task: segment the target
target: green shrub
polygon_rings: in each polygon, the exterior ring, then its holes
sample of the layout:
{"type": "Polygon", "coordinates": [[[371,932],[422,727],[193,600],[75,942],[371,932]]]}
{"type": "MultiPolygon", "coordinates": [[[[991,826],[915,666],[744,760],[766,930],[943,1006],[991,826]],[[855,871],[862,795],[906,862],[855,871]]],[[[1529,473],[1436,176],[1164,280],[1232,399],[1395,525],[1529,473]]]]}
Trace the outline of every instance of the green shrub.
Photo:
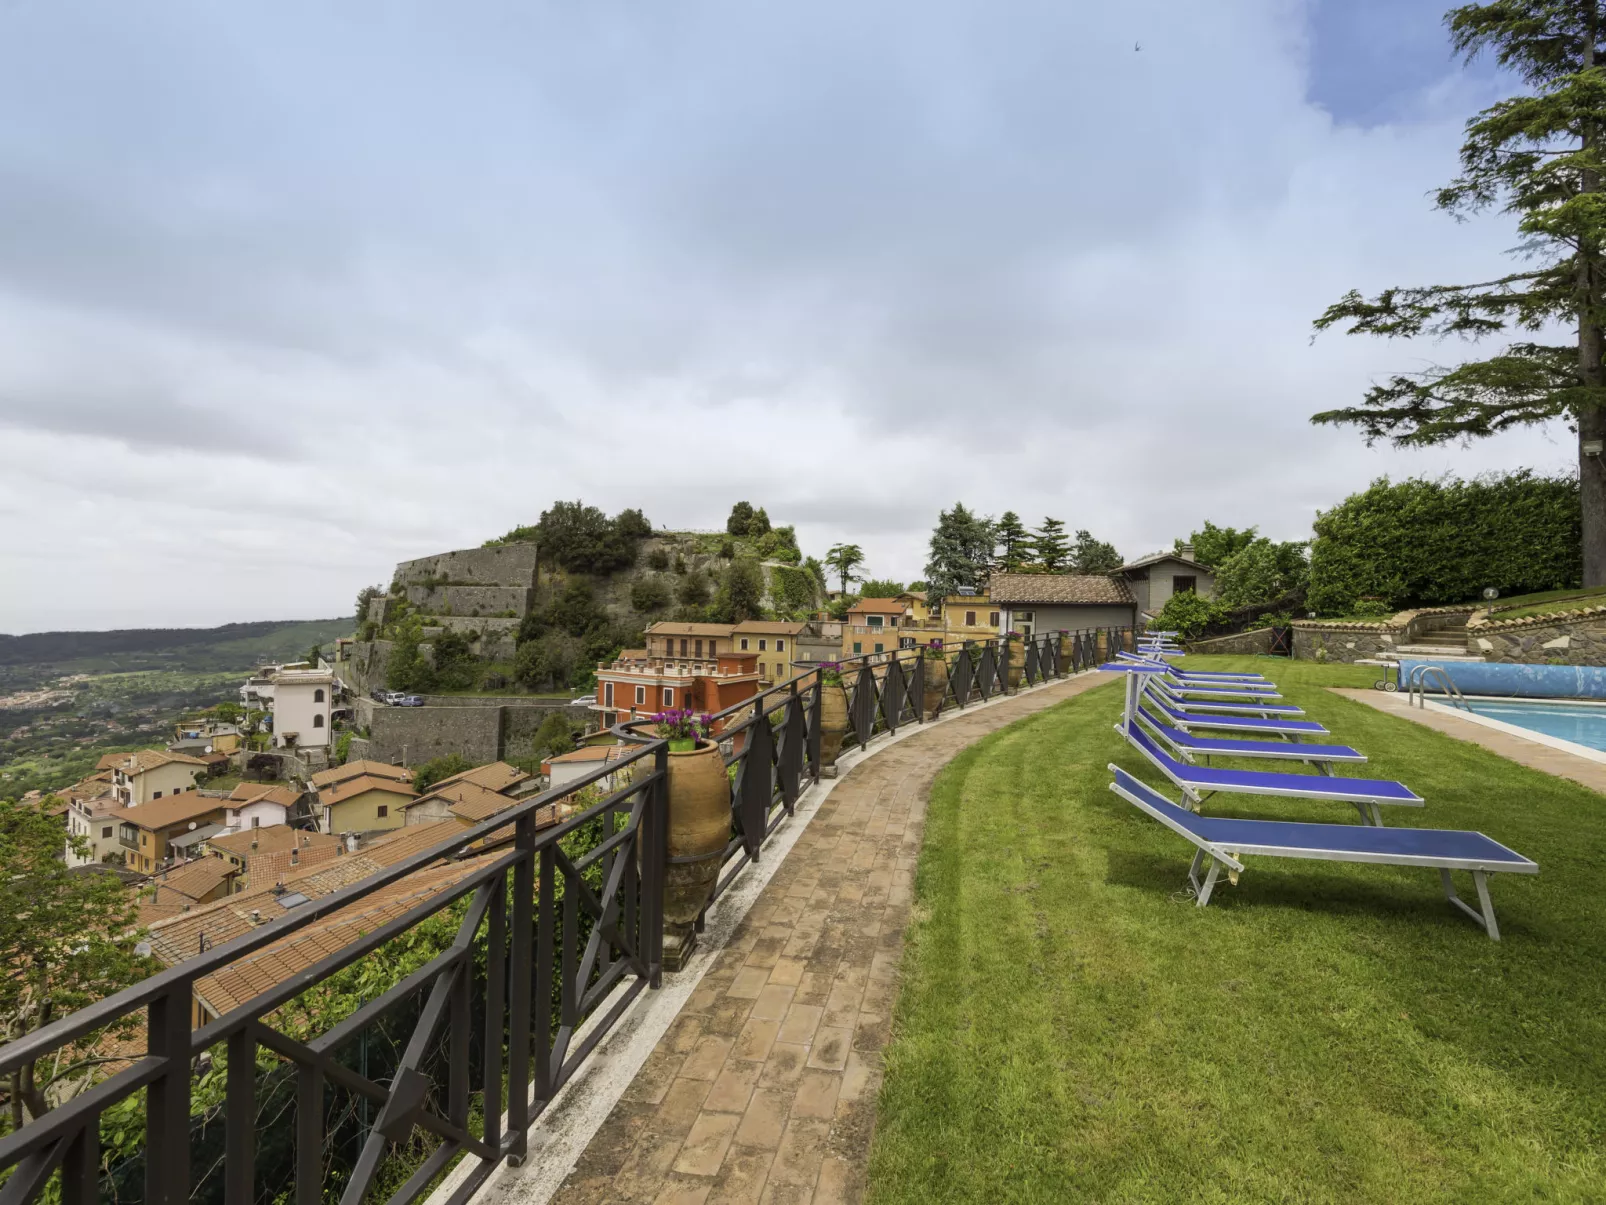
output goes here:
{"type": "Polygon", "coordinates": [[[1527,469],[1502,476],[1432,481],[1413,478],[1394,484],[1384,477],[1317,518],[1311,552],[1309,606],[1322,615],[1352,614],[1359,598],[1382,599],[1391,610],[1471,602],[1490,585],[1509,595],[1576,587],[1581,581],[1581,515],[1578,480],[1575,476],[1540,477],[1527,469]]]}
{"type": "Polygon", "coordinates": [[[653,549],[648,555],[646,564],[653,570],[659,572],[667,571],[670,565],[668,551],[661,547],[653,549]]]}
{"type": "Polygon", "coordinates": [[[1222,562],[1216,572],[1216,596],[1223,605],[1234,609],[1272,603],[1291,593],[1304,590],[1308,584],[1309,567],[1303,542],[1276,543],[1264,537],[1255,539],[1222,562]]]}
{"type": "Polygon", "coordinates": [[[670,591],[665,582],[656,577],[638,579],[631,588],[631,604],[633,609],[640,613],[652,613],[667,607],[670,601],[670,591]]]}
{"type": "Polygon", "coordinates": [[[430,760],[419,767],[415,774],[414,789],[420,794],[424,794],[436,783],[444,779],[473,768],[475,764],[459,753],[452,753],[430,760]]]}
{"type": "Polygon", "coordinates": [[[1183,591],[1172,596],[1156,616],[1153,625],[1157,629],[1177,631],[1184,639],[1194,638],[1211,625],[1223,622],[1230,616],[1230,609],[1214,599],[1208,600],[1193,591],[1183,591]]]}

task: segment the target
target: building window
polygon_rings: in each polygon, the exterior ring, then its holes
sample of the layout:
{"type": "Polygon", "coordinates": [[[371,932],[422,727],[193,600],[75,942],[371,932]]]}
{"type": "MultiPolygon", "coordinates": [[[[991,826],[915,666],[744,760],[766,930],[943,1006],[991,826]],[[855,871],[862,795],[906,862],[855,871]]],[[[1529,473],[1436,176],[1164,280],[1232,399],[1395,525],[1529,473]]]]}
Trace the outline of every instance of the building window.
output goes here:
{"type": "Polygon", "coordinates": [[[776,639],[776,652],[785,652],[785,643],[784,639],[776,639]]]}
{"type": "Polygon", "coordinates": [[[313,718],[313,728],[323,728],[325,725],[325,717],[321,714],[315,714],[313,718]]]}
{"type": "Polygon", "coordinates": [[[761,637],[758,642],[758,651],[767,651],[767,640],[761,637]]]}
{"type": "Polygon", "coordinates": [[[867,626],[873,628],[879,628],[883,626],[884,622],[884,617],[880,615],[870,615],[865,618],[867,626]]]}
{"type": "Polygon", "coordinates": [[[254,816],[252,819],[252,829],[261,828],[261,816],[254,816]]]}
{"type": "Polygon", "coordinates": [[[1197,584],[1197,575],[1175,575],[1172,579],[1172,594],[1178,594],[1188,592],[1196,592],[1197,584]]]}
{"type": "Polygon", "coordinates": [[[663,705],[666,709],[674,707],[674,690],[671,688],[664,688],[663,693],[663,705]]]}
{"type": "Polygon", "coordinates": [[[1034,622],[1034,612],[1030,611],[1022,611],[1013,613],[1012,621],[1017,620],[1027,623],[1034,622]]]}
{"type": "Polygon", "coordinates": [[[638,685],[635,689],[635,702],[638,706],[645,705],[646,699],[646,687],[638,685]]]}
{"type": "Polygon", "coordinates": [[[325,700],[325,691],[321,688],[315,688],[313,699],[314,703],[323,703],[325,700]]]}
{"type": "Polygon", "coordinates": [[[376,816],[379,818],[388,818],[388,805],[381,804],[376,806],[376,816]]]}
{"type": "Polygon", "coordinates": [[[858,654],[862,653],[862,642],[853,642],[853,653],[858,654]]]}
{"type": "Polygon", "coordinates": [[[157,799],[162,798],[163,792],[159,791],[155,791],[152,797],[153,799],[157,799]]]}
{"type": "Polygon", "coordinates": [[[604,684],[603,693],[603,701],[604,707],[611,709],[614,705],[614,684],[610,682],[604,684]]]}
{"type": "Polygon", "coordinates": [[[708,643],[708,656],[711,658],[717,655],[717,641],[711,639],[708,643]]]}
{"type": "Polygon", "coordinates": [[[977,613],[973,611],[965,611],[964,625],[968,627],[976,626],[976,617],[977,613]]]}
{"type": "Polygon", "coordinates": [[[749,649],[749,642],[748,638],[744,637],[740,639],[740,651],[746,651],[749,649]]]}
{"type": "Polygon", "coordinates": [[[879,653],[883,652],[884,648],[883,644],[879,642],[874,644],[874,652],[879,653]]]}
{"type": "Polygon", "coordinates": [[[696,658],[701,658],[703,654],[703,641],[700,639],[694,641],[694,654],[696,658]]]}
{"type": "Polygon", "coordinates": [[[688,654],[688,643],[687,639],[682,638],[679,643],[679,652],[681,657],[686,657],[688,654]]]}
{"type": "Polygon", "coordinates": [[[109,826],[104,826],[102,830],[102,839],[109,839],[112,835],[112,828],[109,826]]]}
{"type": "Polygon", "coordinates": [[[989,618],[988,625],[995,628],[998,626],[1000,618],[1000,613],[997,611],[993,611],[989,613],[989,618]]]}

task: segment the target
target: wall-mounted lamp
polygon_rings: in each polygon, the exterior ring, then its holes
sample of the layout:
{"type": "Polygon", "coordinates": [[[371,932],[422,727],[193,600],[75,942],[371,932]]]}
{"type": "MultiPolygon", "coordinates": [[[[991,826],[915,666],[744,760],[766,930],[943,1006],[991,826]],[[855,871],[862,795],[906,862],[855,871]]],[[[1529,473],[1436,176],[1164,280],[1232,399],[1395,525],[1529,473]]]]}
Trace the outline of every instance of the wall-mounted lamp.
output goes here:
{"type": "Polygon", "coordinates": [[[1581,449],[1583,455],[1597,457],[1601,456],[1606,447],[1606,443],[1601,440],[1587,440],[1582,442],[1581,449]]]}

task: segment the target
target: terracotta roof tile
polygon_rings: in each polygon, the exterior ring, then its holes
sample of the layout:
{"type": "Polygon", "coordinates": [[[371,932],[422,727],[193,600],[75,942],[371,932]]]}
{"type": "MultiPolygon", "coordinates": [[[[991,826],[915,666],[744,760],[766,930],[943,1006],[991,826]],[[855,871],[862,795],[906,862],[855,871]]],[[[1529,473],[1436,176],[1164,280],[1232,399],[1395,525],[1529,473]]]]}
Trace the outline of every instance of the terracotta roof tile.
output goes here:
{"type": "Polygon", "coordinates": [[[366,775],[411,783],[415,774],[406,768],[372,760],[360,759],[313,774],[310,781],[313,786],[320,788],[352,778],[366,775]]]}
{"type": "Polygon", "coordinates": [[[896,598],[878,599],[862,598],[847,610],[849,614],[858,613],[902,614],[909,609],[908,604],[896,598]]]}
{"type": "Polygon", "coordinates": [[[237,870],[219,857],[202,857],[181,865],[156,878],[157,892],[156,902],[168,902],[163,899],[164,891],[184,896],[190,901],[196,901],[207,895],[236,874],[237,870]]]}
{"type": "Polygon", "coordinates": [[[1056,605],[1133,605],[1134,599],[1125,582],[1118,578],[1101,575],[1053,574],[995,574],[989,583],[993,603],[1009,606],[1023,604],[1056,605]]]}
{"type": "Polygon", "coordinates": [[[319,803],[324,806],[331,806],[372,790],[413,798],[416,793],[409,783],[375,776],[363,775],[319,790],[319,803]]]}
{"type": "Polygon", "coordinates": [[[97,768],[120,769],[132,774],[142,773],[169,763],[175,763],[199,766],[207,765],[201,759],[183,754],[154,749],[147,749],[125,754],[115,755],[109,766],[97,764],[97,768]]]}
{"type": "Polygon", "coordinates": [[[280,849],[263,853],[248,854],[245,859],[245,877],[250,886],[266,886],[281,882],[305,869],[323,864],[342,856],[340,842],[335,838],[333,844],[280,849]]]}
{"type": "Polygon", "coordinates": [[[722,624],[677,622],[661,621],[649,626],[646,631],[649,636],[702,636],[729,637],[734,625],[722,624]]]}
{"type": "Polygon", "coordinates": [[[385,834],[359,850],[358,855],[380,866],[391,866],[444,841],[469,827],[466,822],[458,819],[448,818],[437,821],[416,825],[409,825],[385,834]]]}
{"type": "Polygon", "coordinates": [[[274,803],[287,808],[294,806],[300,799],[301,793],[292,788],[272,783],[239,783],[228,797],[229,801],[244,807],[253,803],[264,802],[274,803]]]}
{"type": "Polygon", "coordinates": [[[495,792],[504,792],[529,778],[525,772],[504,762],[498,761],[468,770],[441,780],[435,784],[433,791],[437,792],[446,787],[464,782],[471,783],[495,792]]]}
{"type": "Polygon", "coordinates": [[[149,830],[163,829],[171,825],[198,818],[210,812],[223,812],[227,806],[227,800],[205,795],[197,791],[188,791],[132,807],[112,808],[107,814],[149,830]]]}
{"type": "Polygon", "coordinates": [[[281,824],[243,830],[211,838],[208,843],[211,848],[229,853],[242,859],[254,854],[262,854],[286,851],[292,848],[337,848],[341,839],[333,835],[303,830],[281,824]]]}

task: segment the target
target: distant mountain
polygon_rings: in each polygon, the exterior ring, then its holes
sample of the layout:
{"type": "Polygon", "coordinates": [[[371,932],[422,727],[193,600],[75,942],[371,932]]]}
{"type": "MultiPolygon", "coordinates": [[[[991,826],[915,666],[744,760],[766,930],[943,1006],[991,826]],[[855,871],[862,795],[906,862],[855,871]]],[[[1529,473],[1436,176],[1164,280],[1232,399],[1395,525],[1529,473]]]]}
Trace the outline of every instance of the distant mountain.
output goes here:
{"type": "Polygon", "coordinates": [[[110,672],[156,668],[193,670],[197,672],[243,670],[263,661],[297,659],[315,643],[323,644],[352,633],[353,621],[348,617],[337,619],[235,623],[212,628],[134,629],[106,631],[64,631],[0,636],[0,667],[49,667],[80,672],[110,672]]]}

